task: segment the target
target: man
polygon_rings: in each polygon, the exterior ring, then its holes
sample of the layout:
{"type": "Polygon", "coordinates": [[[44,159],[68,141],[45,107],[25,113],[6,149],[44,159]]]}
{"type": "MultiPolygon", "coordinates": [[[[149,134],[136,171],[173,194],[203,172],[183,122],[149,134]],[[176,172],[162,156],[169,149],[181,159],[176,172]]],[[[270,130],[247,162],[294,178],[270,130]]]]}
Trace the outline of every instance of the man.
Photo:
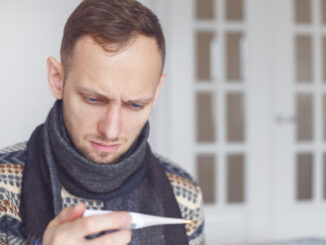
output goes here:
{"type": "Polygon", "coordinates": [[[57,100],[44,123],[35,129],[28,142],[4,149],[0,153],[0,244],[149,244],[203,244],[203,216],[201,208],[201,193],[198,186],[186,172],[161,157],[154,155],[147,142],[149,131],[148,118],[153,107],[156,102],[165,77],[162,73],[165,55],[165,41],[159,22],[152,12],[134,0],[84,0],[71,15],[66,24],[61,47],[61,64],[52,57],[47,60],[48,81],[51,92],[57,100]],[[191,219],[192,225],[177,225],[155,226],[131,231],[126,228],[132,222],[128,211],[138,212],[153,215],[191,219]],[[110,214],[83,217],[85,209],[106,210],[118,211],[110,214]]]}

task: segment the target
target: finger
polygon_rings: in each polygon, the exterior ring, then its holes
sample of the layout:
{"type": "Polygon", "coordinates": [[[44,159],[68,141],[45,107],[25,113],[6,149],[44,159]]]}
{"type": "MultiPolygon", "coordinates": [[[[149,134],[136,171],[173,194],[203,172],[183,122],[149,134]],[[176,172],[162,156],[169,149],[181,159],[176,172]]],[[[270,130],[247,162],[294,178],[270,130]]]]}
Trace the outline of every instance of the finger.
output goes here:
{"type": "Polygon", "coordinates": [[[78,218],[82,216],[85,210],[85,204],[81,203],[79,203],[75,206],[71,206],[64,209],[59,213],[55,219],[53,219],[49,225],[50,226],[56,226],[73,220],[78,218]]]}
{"type": "Polygon", "coordinates": [[[129,230],[123,230],[103,235],[98,238],[90,240],[87,244],[92,245],[106,244],[123,245],[130,243],[132,235],[131,231],[129,230]]]}
{"type": "Polygon", "coordinates": [[[102,231],[118,229],[123,228],[130,224],[132,219],[130,214],[126,212],[116,212],[112,213],[103,215],[95,215],[80,219],[76,225],[76,229],[77,229],[83,234],[89,235],[98,233],[102,231]]]}
{"type": "Polygon", "coordinates": [[[66,218],[63,222],[63,223],[72,221],[83,216],[84,212],[85,212],[86,206],[84,203],[78,203],[77,205],[73,207],[73,208],[68,214],[66,218]]]}

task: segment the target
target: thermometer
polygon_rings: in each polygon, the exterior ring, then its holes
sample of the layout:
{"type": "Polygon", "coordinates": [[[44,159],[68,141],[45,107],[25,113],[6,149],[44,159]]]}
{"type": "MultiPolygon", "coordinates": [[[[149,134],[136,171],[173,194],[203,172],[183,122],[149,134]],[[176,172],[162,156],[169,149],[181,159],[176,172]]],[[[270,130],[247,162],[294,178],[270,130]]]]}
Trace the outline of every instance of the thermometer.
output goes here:
{"type": "MultiPolygon", "coordinates": [[[[125,228],[132,229],[138,229],[150,226],[161,225],[185,224],[191,224],[191,220],[176,218],[172,218],[156,216],[139,213],[133,212],[129,212],[132,218],[132,223],[127,227],[125,228]]],[[[113,212],[114,211],[94,210],[86,210],[84,213],[84,217],[92,216],[93,215],[108,214],[113,212]]]]}

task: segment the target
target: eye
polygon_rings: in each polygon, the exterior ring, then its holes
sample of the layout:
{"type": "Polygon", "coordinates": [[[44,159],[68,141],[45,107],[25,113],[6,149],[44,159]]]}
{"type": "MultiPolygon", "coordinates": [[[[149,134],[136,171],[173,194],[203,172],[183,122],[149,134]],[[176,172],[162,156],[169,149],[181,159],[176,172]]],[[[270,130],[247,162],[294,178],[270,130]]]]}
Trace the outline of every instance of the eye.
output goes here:
{"type": "Polygon", "coordinates": [[[94,104],[99,102],[99,100],[97,98],[85,96],[84,99],[85,97],[86,102],[91,103],[89,104],[94,104]]]}
{"type": "Polygon", "coordinates": [[[130,108],[134,110],[141,110],[144,106],[145,105],[141,105],[136,103],[129,103],[130,108]]]}

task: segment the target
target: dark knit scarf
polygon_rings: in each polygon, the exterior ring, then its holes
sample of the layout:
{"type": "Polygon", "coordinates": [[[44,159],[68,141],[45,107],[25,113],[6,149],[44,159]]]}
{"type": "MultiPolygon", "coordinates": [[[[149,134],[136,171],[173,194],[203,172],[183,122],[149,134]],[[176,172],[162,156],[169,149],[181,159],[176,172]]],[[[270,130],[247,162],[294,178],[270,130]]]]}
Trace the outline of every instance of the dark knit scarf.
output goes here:
{"type": "MultiPolygon", "coordinates": [[[[106,210],[124,210],[164,216],[181,218],[179,207],[175,199],[172,188],[164,170],[158,160],[153,155],[147,142],[149,131],[148,122],[144,127],[138,138],[128,151],[115,164],[105,165],[92,162],[81,155],[73,145],[68,135],[64,124],[61,101],[57,101],[49,114],[45,123],[35,129],[27,145],[27,161],[25,165],[23,176],[22,194],[20,210],[27,236],[41,237],[47,225],[62,209],[61,191],[63,187],[72,194],[83,198],[103,201],[106,210]]],[[[183,225],[157,226],[133,231],[133,238],[131,244],[146,244],[150,245],[157,244],[188,244],[186,233],[183,225]]]]}

